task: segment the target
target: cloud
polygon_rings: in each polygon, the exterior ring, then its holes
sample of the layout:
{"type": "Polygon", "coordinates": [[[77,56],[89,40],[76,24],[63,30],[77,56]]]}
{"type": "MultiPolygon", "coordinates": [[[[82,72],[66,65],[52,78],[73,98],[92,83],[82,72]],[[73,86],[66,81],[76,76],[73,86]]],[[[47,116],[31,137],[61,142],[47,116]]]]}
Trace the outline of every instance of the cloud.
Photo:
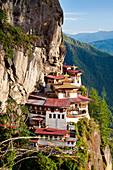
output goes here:
{"type": "Polygon", "coordinates": [[[86,13],[80,12],[65,12],[64,15],[84,15],[86,13]]]}
{"type": "Polygon", "coordinates": [[[78,18],[64,18],[64,20],[76,21],[80,19],[78,18]]]}
{"type": "Polygon", "coordinates": [[[103,31],[103,29],[101,28],[99,28],[98,31],[103,31]]]}

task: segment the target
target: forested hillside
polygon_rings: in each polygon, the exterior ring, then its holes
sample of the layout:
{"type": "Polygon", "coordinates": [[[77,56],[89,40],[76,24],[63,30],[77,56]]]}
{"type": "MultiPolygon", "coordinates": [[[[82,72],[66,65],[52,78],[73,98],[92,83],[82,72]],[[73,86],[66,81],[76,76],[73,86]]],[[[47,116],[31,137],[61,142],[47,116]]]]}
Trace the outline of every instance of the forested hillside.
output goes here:
{"type": "Polygon", "coordinates": [[[108,40],[104,40],[92,42],[90,44],[99,49],[100,50],[111,53],[112,55],[113,53],[113,39],[106,39],[108,40]]]}
{"type": "Polygon", "coordinates": [[[83,43],[81,42],[68,37],[69,36],[64,35],[64,44],[66,47],[67,52],[64,63],[65,63],[68,65],[77,65],[79,69],[81,69],[84,71],[82,81],[83,79],[83,83],[90,91],[91,87],[93,87],[100,93],[102,92],[103,88],[104,87],[107,93],[107,99],[106,97],[107,103],[111,106],[112,106],[113,94],[112,96],[113,90],[113,85],[112,87],[113,81],[113,76],[112,78],[113,72],[113,55],[111,55],[105,52],[103,52],[94,47],[93,46],[86,43],[83,43]]]}

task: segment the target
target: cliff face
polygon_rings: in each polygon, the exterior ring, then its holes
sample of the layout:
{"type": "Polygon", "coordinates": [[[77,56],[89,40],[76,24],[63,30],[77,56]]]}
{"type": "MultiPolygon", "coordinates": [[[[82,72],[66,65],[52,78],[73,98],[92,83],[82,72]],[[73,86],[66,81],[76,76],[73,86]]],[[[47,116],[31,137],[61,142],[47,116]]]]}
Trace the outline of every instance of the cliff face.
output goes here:
{"type": "Polygon", "coordinates": [[[83,159],[83,155],[85,160],[81,160],[85,162],[85,166],[90,170],[112,170],[112,159],[109,146],[105,143],[101,141],[100,132],[100,131],[98,126],[92,118],[88,121],[88,119],[87,118],[83,118],[78,122],[76,126],[78,133],[77,147],[78,146],[82,149],[77,152],[80,154],[81,157],[81,153],[83,154],[81,158],[83,159]]]}
{"type": "Polygon", "coordinates": [[[38,39],[36,43],[36,46],[31,57],[24,53],[24,46],[16,51],[14,59],[9,64],[8,61],[5,61],[4,58],[5,53],[1,44],[0,49],[0,100],[2,103],[2,109],[4,109],[5,103],[7,99],[8,95],[10,95],[19,103],[25,103],[29,94],[34,88],[34,87],[38,81],[43,81],[44,75],[52,71],[60,71],[62,64],[64,60],[65,53],[65,49],[62,45],[62,33],[61,26],[63,22],[63,12],[58,1],[58,0],[20,0],[2,0],[1,7],[7,9],[8,13],[8,22],[16,27],[20,27],[26,34],[37,35],[38,39]]]}
{"type": "Polygon", "coordinates": [[[93,141],[87,141],[89,147],[88,151],[89,159],[88,166],[90,169],[95,168],[97,169],[95,170],[104,170],[102,169],[108,170],[112,170],[112,159],[109,146],[108,146],[101,148],[101,141],[100,136],[97,130],[96,130],[91,134],[92,140],[93,141]]]}

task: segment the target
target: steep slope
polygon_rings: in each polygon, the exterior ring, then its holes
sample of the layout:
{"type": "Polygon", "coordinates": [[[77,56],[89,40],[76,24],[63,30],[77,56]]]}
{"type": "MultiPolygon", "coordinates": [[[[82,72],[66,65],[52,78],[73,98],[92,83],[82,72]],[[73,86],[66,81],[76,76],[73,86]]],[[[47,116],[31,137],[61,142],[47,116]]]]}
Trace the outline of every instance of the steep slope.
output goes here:
{"type": "Polygon", "coordinates": [[[69,65],[73,65],[73,64],[77,65],[79,69],[83,69],[84,70],[83,77],[83,83],[88,89],[92,89],[90,88],[93,87],[100,93],[102,92],[103,88],[104,87],[105,87],[107,94],[107,101],[112,107],[112,103],[113,97],[111,94],[113,93],[113,86],[112,88],[113,80],[112,76],[113,72],[113,65],[112,67],[113,60],[113,56],[107,53],[103,52],[88,44],[84,43],[81,42],[68,37],[65,34],[64,36],[64,43],[66,46],[67,53],[65,59],[64,63],[68,64],[69,65]]]}
{"type": "Polygon", "coordinates": [[[103,51],[106,52],[113,54],[113,39],[106,39],[108,40],[104,40],[91,42],[88,43],[94,46],[94,47],[98,48],[98,49],[103,51]]]}
{"type": "MultiPolygon", "coordinates": [[[[0,3],[2,9],[6,8],[8,15],[8,22],[14,26],[21,28],[24,33],[20,33],[23,35],[23,39],[25,38],[26,34],[31,36],[30,41],[32,41],[32,36],[36,35],[37,40],[34,45],[28,46],[27,51],[25,45],[28,41],[29,44],[29,40],[25,40],[27,41],[21,45],[13,44],[11,39],[7,41],[4,47],[4,42],[0,41],[0,100],[2,104],[2,107],[4,110],[5,102],[7,100],[8,94],[19,103],[23,103],[27,101],[27,97],[34,87],[38,81],[43,81],[44,74],[50,72],[54,70],[60,71],[60,68],[63,62],[65,54],[65,48],[61,47],[62,41],[62,33],[61,26],[63,22],[63,12],[61,8],[58,0],[50,0],[46,1],[42,0],[38,1],[39,0],[30,1],[32,0],[19,0],[15,1],[15,0],[11,1],[5,0],[0,3]],[[8,42],[12,42],[10,44],[10,50],[14,50],[14,57],[10,61],[6,55],[4,48],[5,46],[5,49],[9,48],[8,42]],[[29,53],[31,54],[29,58],[29,53]]],[[[7,24],[5,23],[3,31],[0,35],[0,39],[6,36],[5,41],[9,36],[15,39],[13,35],[16,29],[10,26],[10,29],[7,28],[7,24]]],[[[16,41],[19,38],[17,37],[16,41]]],[[[1,22],[2,24],[2,19],[1,22]]]]}
{"type": "Polygon", "coordinates": [[[77,40],[87,43],[96,41],[109,39],[113,39],[113,31],[98,31],[100,32],[90,33],[81,33],[74,35],[69,35],[68,33],[68,36],[77,40]]]}

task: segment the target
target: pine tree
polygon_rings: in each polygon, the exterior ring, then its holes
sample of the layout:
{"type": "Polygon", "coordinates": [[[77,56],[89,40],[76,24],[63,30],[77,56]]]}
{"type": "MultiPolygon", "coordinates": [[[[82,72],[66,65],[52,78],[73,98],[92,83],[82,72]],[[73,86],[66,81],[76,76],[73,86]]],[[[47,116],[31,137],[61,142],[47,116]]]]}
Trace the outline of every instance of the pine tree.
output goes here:
{"type": "Polygon", "coordinates": [[[91,117],[92,117],[96,120],[100,119],[99,118],[99,106],[100,104],[101,98],[99,95],[98,97],[98,93],[93,87],[90,92],[89,97],[95,101],[90,102],[89,105],[89,112],[91,117]]]}
{"type": "Polygon", "coordinates": [[[105,136],[108,137],[109,135],[109,128],[108,128],[110,121],[110,112],[108,108],[108,106],[104,98],[103,97],[100,103],[100,111],[99,122],[100,128],[101,136],[105,136]]]}

